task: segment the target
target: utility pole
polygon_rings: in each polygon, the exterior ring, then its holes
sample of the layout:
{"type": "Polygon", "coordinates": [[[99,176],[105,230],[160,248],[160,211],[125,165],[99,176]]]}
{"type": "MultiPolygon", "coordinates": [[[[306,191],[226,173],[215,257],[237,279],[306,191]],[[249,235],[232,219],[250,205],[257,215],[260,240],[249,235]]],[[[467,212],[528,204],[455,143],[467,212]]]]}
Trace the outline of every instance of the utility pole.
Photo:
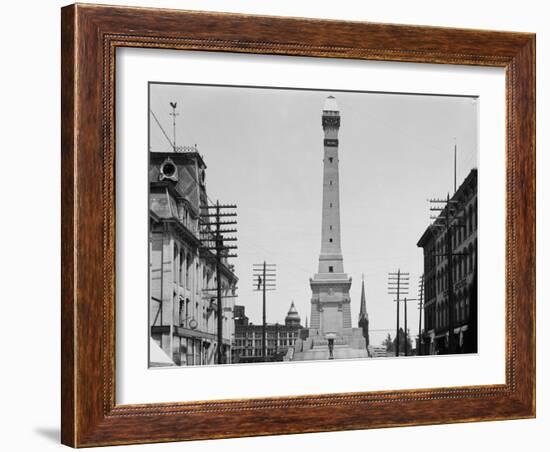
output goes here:
{"type": "Polygon", "coordinates": [[[408,334],[408,329],[407,320],[408,322],[407,305],[408,301],[412,301],[413,300],[408,300],[405,296],[404,301],[404,323],[405,343],[404,347],[405,349],[405,356],[408,356],[408,337],[407,332],[408,334]]]}
{"type": "Polygon", "coordinates": [[[454,151],[454,190],[453,194],[456,193],[457,187],[457,149],[456,138],[455,136],[454,151]]]}
{"type": "Polygon", "coordinates": [[[218,341],[216,360],[218,364],[223,364],[224,360],[223,345],[223,298],[228,298],[235,295],[221,295],[223,290],[221,276],[222,268],[225,264],[226,259],[238,256],[231,251],[236,249],[237,245],[226,245],[225,242],[233,242],[237,241],[237,237],[225,237],[224,233],[236,233],[237,229],[223,229],[229,225],[235,225],[238,223],[234,220],[224,221],[224,217],[236,217],[236,205],[221,205],[218,200],[215,205],[207,205],[201,207],[204,212],[201,216],[200,224],[202,228],[201,232],[203,244],[201,248],[214,253],[216,268],[216,292],[217,304],[216,308],[217,314],[217,343],[218,341]]]}
{"type": "Polygon", "coordinates": [[[409,273],[401,272],[399,268],[397,272],[390,272],[388,275],[388,294],[392,295],[396,295],[396,307],[397,305],[396,314],[396,339],[395,356],[398,357],[399,355],[399,333],[400,321],[399,317],[400,311],[400,295],[408,295],[409,273]]]}
{"type": "Polygon", "coordinates": [[[422,296],[420,293],[419,298],[415,299],[408,298],[404,297],[404,314],[405,320],[404,318],[405,330],[405,356],[408,356],[408,341],[407,336],[408,332],[408,328],[407,324],[408,320],[407,307],[407,303],[413,301],[418,301],[422,304],[422,296]]]}
{"type": "Polygon", "coordinates": [[[436,211],[441,213],[436,217],[431,217],[434,222],[431,227],[441,229],[445,235],[445,252],[441,254],[434,253],[435,256],[445,257],[447,262],[447,282],[449,325],[448,331],[449,337],[449,348],[448,352],[452,354],[455,352],[455,339],[454,334],[455,312],[456,303],[455,298],[453,271],[453,257],[458,256],[465,256],[469,253],[454,253],[452,246],[452,238],[456,227],[466,227],[458,215],[458,201],[450,199],[449,193],[446,199],[439,199],[430,199],[429,202],[437,207],[430,207],[430,211],[436,211]]]}
{"type": "Polygon", "coordinates": [[[405,331],[405,356],[408,356],[408,338],[407,336],[408,332],[408,328],[407,324],[408,320],[407,307],[407,303],[413,301],[418,301],[418,299],[412,299],[404,297],[404,317],[405,317],[404,321],[405,327],[404,325],[405,331]]]}
{"type": "Polygon", "coordinates": [[[419,291],[418,296],[419,302],[418,306],[419,310],[419,314],[418,335],[419,339],[418,340],[418,347],[417,354],[420,355],[422,354],[422,347],[421,349],[422,341],[422,330],[421,330],[423,310],[424,292],[424,274],[420,276],[419,285],[419,291]]]}
{"type": "Polygon", "coordinates": [[[267,361],[266,344],[266,292],[276,290],[276,264],[268,263],[264,262],[260,264],[253,264],[253,291],[262,291],[262,358],[265,363],[267,361]]]}
{"type": "Polygon", "coordinates": [[[275,326],[275,355],[279,354],[278,353],[278,345],[279,337],[278,339],[279,333],[279,323],[277,322],[275,326]]]}

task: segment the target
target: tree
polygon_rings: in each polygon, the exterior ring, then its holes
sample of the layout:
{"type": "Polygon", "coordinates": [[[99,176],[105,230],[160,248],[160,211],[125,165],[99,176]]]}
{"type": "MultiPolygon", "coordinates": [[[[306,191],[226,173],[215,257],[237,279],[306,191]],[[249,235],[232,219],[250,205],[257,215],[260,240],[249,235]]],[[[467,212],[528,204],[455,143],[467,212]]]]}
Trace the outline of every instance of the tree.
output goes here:
{"type": "Polygon", "coordinates": [[[388,332],[388,334],[385,340],[383,341],[382,346],[386,347],[386,351],[388,352],[392,352],[395,350],[394,346],[394,342],[392,339],[390,334],[388,332]]]}
{"type": "MultiPolygon", "coordinates": [[[[398,333],[399,339],[399,348],[400,354],[405,352],[405,343],[409,344],[407,345],[409,353],[411,352],[412,348],[412,341],[409,334],[408,330],[406,336],[403,328],[400,328],[398,333]]],[[[395,338],[392,343],[392,350],[395,350],[395,347],[397,343],[395,338]]]]}

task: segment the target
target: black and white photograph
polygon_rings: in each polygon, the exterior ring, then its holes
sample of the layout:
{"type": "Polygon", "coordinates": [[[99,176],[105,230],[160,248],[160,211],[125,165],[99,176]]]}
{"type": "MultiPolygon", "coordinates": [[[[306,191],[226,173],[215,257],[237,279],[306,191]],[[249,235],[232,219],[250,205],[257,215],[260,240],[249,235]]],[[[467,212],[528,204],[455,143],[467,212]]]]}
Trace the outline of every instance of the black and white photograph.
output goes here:
{"type": "Polygon", "coordinates": [[[333,360],[430,357],[478,353],[478,271],[478,96],[308,89],[255,86],[206,85],[151,81],[148,86],[148,145],[149,291],[148,322],[149,368],[333,360]]]}

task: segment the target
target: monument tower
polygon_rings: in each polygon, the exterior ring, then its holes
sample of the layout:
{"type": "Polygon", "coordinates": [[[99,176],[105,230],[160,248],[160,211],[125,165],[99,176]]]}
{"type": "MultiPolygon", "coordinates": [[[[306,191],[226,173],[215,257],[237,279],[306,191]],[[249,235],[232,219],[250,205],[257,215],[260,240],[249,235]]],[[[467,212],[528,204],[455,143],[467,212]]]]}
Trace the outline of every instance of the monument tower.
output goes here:
{"type": "Polygon", "coordinates": [[[338,135],[341,117],[336,101],[332,95],[326,99],[322,115],[322,125],[324,133],[322,227],[321,232],[321,249],[319,259],[318,272],[309,280],[312,291],[310,325],[310,334],[326,336],[339,337],[352,334],[352,330],[349,293],[351,285],[351,278],[344,272],[343,257],[341,247],[340,217],[339,174],[339,161],[338,156],[339,144],[338,135]]]}

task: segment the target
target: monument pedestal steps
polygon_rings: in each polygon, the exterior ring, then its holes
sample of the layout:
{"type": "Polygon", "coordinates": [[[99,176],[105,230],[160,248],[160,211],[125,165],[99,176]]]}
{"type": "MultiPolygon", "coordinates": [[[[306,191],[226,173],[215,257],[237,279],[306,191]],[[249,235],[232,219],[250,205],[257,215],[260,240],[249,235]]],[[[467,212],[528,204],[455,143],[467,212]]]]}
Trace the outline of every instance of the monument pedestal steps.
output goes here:
{"type": "MultiPolygon", "coordinates": [[[[328,344],[328,340],[324,343],[314,343],[310,349],[304,349],[304,351],[294,353],[293,357],[293,361],[324,360],[328,360],[330,355],[328,344]]],[[[333,350],[333,359],[348,359],[367,358],[368,354],[366,349],[353,348],[342,339],[344,338],[336,338],[333,350]]]]}
{"type": "MultiPolygon", "coordinates": [[[[344,359],[367,358],[368,354],[365,345],[365,340],[362,334],[362,329],[355,328],[351,330],[349,335],[334,337],[333,359],[344,359]]],[[[329,355],[328,339],[319,335],[317,335],[302,341],[297,341],[292,359],[294,361],[323,360],[329,360],[329,355]]]]}

